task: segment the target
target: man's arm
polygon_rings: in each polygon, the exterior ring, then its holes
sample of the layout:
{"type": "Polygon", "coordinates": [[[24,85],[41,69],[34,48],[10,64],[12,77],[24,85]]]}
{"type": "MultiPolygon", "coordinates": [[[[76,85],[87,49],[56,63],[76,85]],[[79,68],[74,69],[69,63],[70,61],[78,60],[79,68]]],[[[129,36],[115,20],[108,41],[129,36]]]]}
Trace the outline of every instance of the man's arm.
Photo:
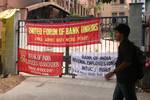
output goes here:
{"type": "Polygon", "coordinates": [[[110,79],[113,75],[122,71],[129,66],[130,66],[131,63],[126,62],[122,62],[121,64],[116,67],[117,68],[113,70],[115,71],[109,72],[109,73],[105,75],[106,80],[110,80],[110,79]]]}
{"type": "Polygon", "coordinates": [[[122,62],[121,64],[116,67],[116,69],[114,69],[113,73],[119,73],[120,72],[129,66],[130,66],[131,63],[127,62],[122,62]]]}

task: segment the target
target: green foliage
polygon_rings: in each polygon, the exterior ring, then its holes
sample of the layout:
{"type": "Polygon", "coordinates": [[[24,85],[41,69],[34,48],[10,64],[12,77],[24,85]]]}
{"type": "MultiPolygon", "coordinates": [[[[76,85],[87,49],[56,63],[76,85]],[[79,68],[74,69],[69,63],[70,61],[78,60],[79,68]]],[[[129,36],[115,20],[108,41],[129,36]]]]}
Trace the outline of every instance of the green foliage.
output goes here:
{"type": "Polygon", "coordinates": [[[94,7],[96,10],[96,12],[100,12],[103,6],[102,2],[100,2],[94,7]]]}
{"type": "Polygon", "coordinates": [[[71,12],[72,13],[68,16],[71,17],[79,17],[81,16],[75,13],[71,12]]]}

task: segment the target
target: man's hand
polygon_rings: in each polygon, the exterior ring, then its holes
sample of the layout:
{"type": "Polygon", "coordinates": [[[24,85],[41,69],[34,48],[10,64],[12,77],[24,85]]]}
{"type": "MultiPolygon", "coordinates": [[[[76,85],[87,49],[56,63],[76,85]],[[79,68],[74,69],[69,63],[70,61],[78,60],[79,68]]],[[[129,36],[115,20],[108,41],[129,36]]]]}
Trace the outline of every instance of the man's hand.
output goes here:
{"type": "Polygon", "coordinates": [[[105,77],[106,80],[111,80],[111,78],[114,74],[114,72],[110,72],[106,74],[105,77]]]}
{"type": "Polygon", "coordinates": [[[129,62],[122,62],[121,64],[116,67],[116,70],[115,68],[113,72],[110,72],[105,75],[105,79],[107,80],[111,80],[111,78],[115,73],[119,73],[120,72],[129,66],[130,66],[131,63],[129,62]]]}

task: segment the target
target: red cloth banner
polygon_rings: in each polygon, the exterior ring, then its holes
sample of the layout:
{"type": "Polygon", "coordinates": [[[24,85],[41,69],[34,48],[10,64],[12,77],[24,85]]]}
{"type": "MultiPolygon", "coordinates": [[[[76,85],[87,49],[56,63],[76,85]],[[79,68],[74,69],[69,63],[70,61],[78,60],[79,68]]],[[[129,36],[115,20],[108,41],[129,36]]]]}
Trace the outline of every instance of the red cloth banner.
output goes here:
{"type": "Polygon", "coordinates": [[[18,64],[18,69],[19,71],[28,73],[38,75],[44,75],[57,76],[62,74],[62,69],[63,57],[63,53],[55,53],[43,52],[28,50],[23,49],[19,48],[19,52],[18,57],[19,55],[18,59],[19,57],[18,64]]]}
{"type": "Polygon", "coordinates": [[[89,19],[91,20],[86,20],[75,22],[70,22],[57,24],[53,24],[35,23],[26,23],[27,31],[28,35],[27,36],[27,43],[30,45],[47,46],[59,47],[74,46],[79,46],[92,44],[99,43],[100,41],[100,29],[99,27],[100,23],[100,19],[89,19]]]}

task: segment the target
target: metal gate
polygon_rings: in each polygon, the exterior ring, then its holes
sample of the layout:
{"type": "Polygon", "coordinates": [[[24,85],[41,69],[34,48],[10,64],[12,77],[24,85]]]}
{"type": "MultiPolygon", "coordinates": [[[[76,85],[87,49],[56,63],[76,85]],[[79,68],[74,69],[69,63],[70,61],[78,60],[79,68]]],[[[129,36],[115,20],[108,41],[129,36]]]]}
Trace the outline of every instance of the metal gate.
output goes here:
{"type": "Polygon", "coordinates": [[[18,24],[19,28],[19,42],[18,47],[23,49],[39,51],[46,52],[63,52],[64,54],[63,71],[62,73],[66,75],[66,74],[71,75],[73,74],[71,72],[70,74],[70,69],[71,65],[70,56],[73,52],[77,52],[92,53],[106,53],[106,52],[110,53],[117,52],[118,44],[115,40],[114,42],[114,35],[113,28],[119,23],[128,23],[128,18],[127,16],[124,16],[120,17],[100,17],[101,23],[100,27],[101,31],[101,36],[100,41],[102,42],[98,44],[86,45],[82,46],[68,47],[54,47],[38,46],[28,45],[27,42],[27,35],[26,26],[26,22],[45,23],[58,23],[67,22],[83,20],[88,19],[92,19],[88,17],[70,18],[66,18],[62,19],[62,18],[53,19],[49,19],[33,20],[20,20],[18,24]]]}

